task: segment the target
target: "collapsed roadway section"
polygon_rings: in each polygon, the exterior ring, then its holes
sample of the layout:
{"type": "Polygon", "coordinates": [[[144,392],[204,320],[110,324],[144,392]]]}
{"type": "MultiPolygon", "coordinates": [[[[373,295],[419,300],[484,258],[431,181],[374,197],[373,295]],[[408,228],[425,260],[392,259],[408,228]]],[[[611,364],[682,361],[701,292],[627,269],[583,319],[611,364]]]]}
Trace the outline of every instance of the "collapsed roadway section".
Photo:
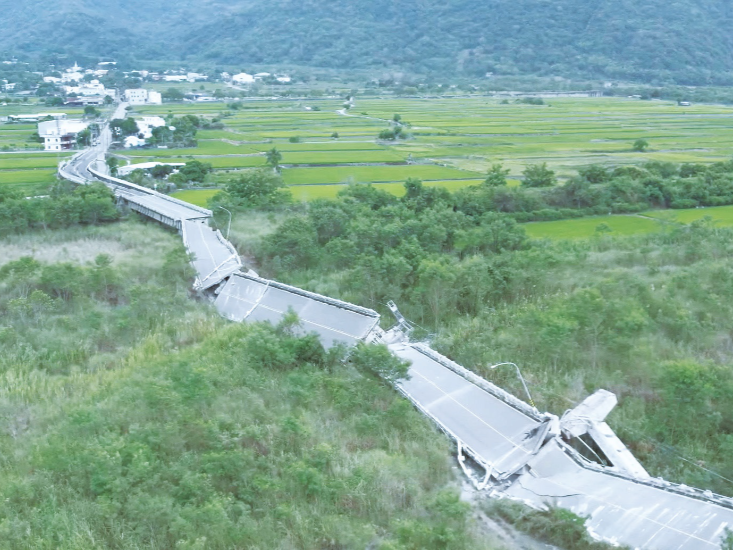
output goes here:
{"type": "Polygon", "coordinates": [[[459,465],[479,490],[486,490],[491,496],[520,500],[533,507],[560,506],[587,518],[587,526],[592,535],[612,543],[658,550],[711,550],[720,547],[728,527],[733,527],[733,499],[651,478],[604,420],[616,403],[615,395],[601,389],[561,417],[539,411],[423,344],[409,342],[410,325],[393,304],[389,304],[399,323],[387,332],[379,328],[380,315],[374,311],[240,271],[243,265],[233,246],[207,224],[212,212],[96,171],[88,166],[71,174],[73,162],[61,167],[59,174],[80,181],[79,173],[87,172],[112,188],[121,204],[180,231],[196,274],[194,289],[206,292],[222,316],[236,322],[264,321],[276,324],[291,311],[298,315],[301,333],[316,333],[325,347],[341,344],[351,346],[359,342],[384,342],[395,356],[410,362],[408,376],[396,384],[397,389],[457,444],[459,465]],[[607,464],[594,463],[576,450],[573,444],[579,442],[590,448],[588,441],[607,459],[607,464]]]}

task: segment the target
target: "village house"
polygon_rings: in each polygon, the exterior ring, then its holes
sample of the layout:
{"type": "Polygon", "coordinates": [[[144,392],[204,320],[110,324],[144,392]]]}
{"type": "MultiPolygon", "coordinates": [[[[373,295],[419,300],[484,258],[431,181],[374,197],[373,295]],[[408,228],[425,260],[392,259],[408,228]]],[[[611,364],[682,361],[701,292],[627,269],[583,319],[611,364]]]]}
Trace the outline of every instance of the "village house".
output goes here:
{"type": "Polygon", "coordinates": [[[44,139],[44,150],[49,151],[59,151],[71,149],[76,145],[76,137],[78,133],[87,128],[88,123],[80,120],[58,119],[38,123],[38,133],[40,137],[44,139]]]}

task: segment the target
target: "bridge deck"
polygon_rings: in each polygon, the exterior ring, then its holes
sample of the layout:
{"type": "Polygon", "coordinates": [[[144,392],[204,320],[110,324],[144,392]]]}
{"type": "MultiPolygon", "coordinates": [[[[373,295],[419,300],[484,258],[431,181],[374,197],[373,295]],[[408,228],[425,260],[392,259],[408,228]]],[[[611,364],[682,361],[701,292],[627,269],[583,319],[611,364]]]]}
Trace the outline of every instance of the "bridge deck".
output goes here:
{"type": "Polygon", "coordinates": [[[204,290],[219,283],[241,268],[242,264],[238,254],[232,245],[224,239],[221,233],[210,228],[205,221],[182,220],[181,228],[184,244],[189,252],[193,254],[194,258],[192,263],[197,272],[197,276],[194,286],[195,290],[204,290]]]}
{"type": "Polygon", "coordinates": [[[653,486],[651,482],[614,475],[586,467],[572,457],[569,450],[560,442],[552,440],[529,463],[530,471],[522,475],[506,492],[509,496],[531,502],[536,505],[551,504],[568,509],[579,515],[589,517],[587,525],[591,531],[607,540],[616,540],[631,547],[659,550],[710,550],[719,548],[726,527],[733,527],[733,509],[653,486]]]}
{"type": "Polygon", "coordinates": [[[391,351],[400,358],[411,361],[408,380],[399,381],[399,388],[423,411],[461,443],[478,462],[491,469],[498,475],[510,474],[522,466],[536,451],[544,432],[542,423],[526,415],[424,353],[414,345],[390,345],[391,351]]]}
{"type": "Polygon", "coordinates": [[[337,343],[352,345],[368,336],[378,325],[379,315],[371,310],[335,300],[272,281],[236,272],[223,288],[216,300],[215,305],[223,316],[234,321],[266,321],[276,325],[289,310],[295,311],[301,322],[301,332],[306,333],[314,332],[318,334],[323,345],[328,348],[337,343]]]}

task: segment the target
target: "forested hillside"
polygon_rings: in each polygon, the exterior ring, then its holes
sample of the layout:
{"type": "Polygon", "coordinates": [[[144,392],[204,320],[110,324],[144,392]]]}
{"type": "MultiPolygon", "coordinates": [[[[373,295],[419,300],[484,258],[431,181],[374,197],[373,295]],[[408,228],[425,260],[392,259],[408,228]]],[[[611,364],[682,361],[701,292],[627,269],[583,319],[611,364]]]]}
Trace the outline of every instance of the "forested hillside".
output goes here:
{"type": "Polygon", "coordinates": [[[200,61],[246,66],[253,64],[289,64],[345,69],[401,69],[423,73],[483,77],[488,71],[498,75],[558,75],[570,77],[674,81],[687,84],[730,84],[733,80],[733,38],[729,32],[733,18],[733,6],[724,0],[647,1],[611,0],[586,2],[581,0],[490,0],[483,2],[464,0],[406,0],[398,3],[386,0],[352,0],[335,5],[324,0],[292,1],[239,0],[228,3],[211,0],[191,0],[176,3],[174,10],[161,0],[141,1],[106,0],[96,3],[79,0],[64,3],[38,2],[31,11],[9,0],[0,0],[0,51],[10,54],[65,54],[93,58],[108,56],[130,61],[158,59],[200,61]]]}

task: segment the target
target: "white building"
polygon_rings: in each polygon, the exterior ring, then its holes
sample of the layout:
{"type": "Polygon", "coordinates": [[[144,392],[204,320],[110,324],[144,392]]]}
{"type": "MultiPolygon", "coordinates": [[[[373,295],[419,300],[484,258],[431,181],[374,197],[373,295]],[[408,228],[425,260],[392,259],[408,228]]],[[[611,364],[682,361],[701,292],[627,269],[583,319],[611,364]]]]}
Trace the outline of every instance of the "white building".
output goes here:
{"type": "Polygon", "coordinates": [[[162,117],[156,116],[143,116],[141,122],[138,122],[138,127],[142,130],[141,126],[145,126],[150,128],[161,127],[166,125],[165,121],[162,117]]]}
{"type": "Polygon", "coordinates": [[[136,122],[138,129],[138,133],[132,136],[129,136],[124,139],[124,148],[141,147],[146,145],[148,139],[152,137],[152,132],[153,128],[164,126],[167,124],[162,117],[156,116],[145,116],[141,119],[137,119],[136,122]]]}
{"type": "Polygon", "coordinates": [[[191,82],[204,81],[208,80],[208,76],[206,75],[193,72],[189,72],[188,74],[187,72],[187,78],[188,82],[191,82]]]}
{"type": "Polygon", "coordinates": [[[83,130],[87,128],[88,124],[80,120],[67,120],[62,119],[43,122],[38,123],[38,133],[40,137],[44,139],[44,149],[47,151],[58,151],[72,149],[76,143],[76,135],[83,130]]]}
{"type": "Polygon", "coordinates": [[[78,82],[83,79],[82,67],[81,69],[76,62],[73,67],[68,69],[63,73],[61,78],[62,82],[70,82],[74,81],[78,82]]]}
{"type": "Polygon", "coordinates": [[[104,85],[97,80],[93,80],[90,82],[84,82],[77,86],[65,86],[65,92],[68,94],[74,93],[78,96],[102,96],[100,97],[111,96],[114,100],[116,93],[114,89],[106,89],[104,85]]]}
{"type": "Polygon", "coordinates": [[[142,147],[146,144],[146,140],[137,136],[138,135],[129,136],[125,137],[124,142],[124,148],[142,147]]]}
{"type": "Polygon", "coordinates": [[[40,120],[47,118],[52,118],[58,120],[63,120],[67,118],[67,113],[37,113],[35,114],[28,114],[8,115],[8,120],[14,122],[37,122],[40,120]]]}
{"type": "Polygon", "coordinates": [[[132,105],[143,105],[147,102],[148,96],[148,91],[142,88],[135,89],[126,89],[124,93],[125,101],[132,105]]]}
{"type": "Polygon", "coordinates": [[[162,104],[162,95],[158,92],[151,90],[150,91],[142,88],[138,88],[136,89],[129,89],[125,90],[124,97],[125,101],[132,105],[157,104],[162,104]]]}
{"type": "Polygon", "coordinates": [[[232,82],[236,84],[251,84],[255,82],[255,77],[252,75],[245,72],[234,75],[232,78],[232,82]]]}

